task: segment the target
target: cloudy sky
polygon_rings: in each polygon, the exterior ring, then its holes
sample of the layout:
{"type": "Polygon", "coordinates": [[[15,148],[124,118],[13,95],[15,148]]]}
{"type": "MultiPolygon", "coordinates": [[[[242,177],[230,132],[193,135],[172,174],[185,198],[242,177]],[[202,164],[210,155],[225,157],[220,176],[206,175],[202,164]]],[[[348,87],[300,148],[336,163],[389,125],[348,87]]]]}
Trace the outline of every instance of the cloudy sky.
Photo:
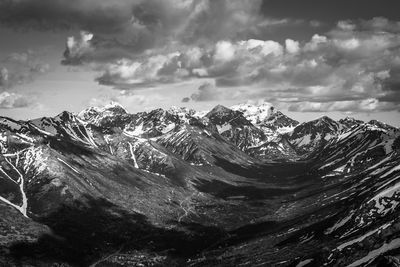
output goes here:
{"type": "Polygon", "coordinates": [[[170,106],[186,106],[201,110],[208,109],[219,103],[227,106],[244,102],[270,102],[293,118],[303,121],[327,115],[337,119],[348,115],[365,120],[376,119],[400,126],[400,19],[397,0],[203,0],[0,0],[0,115],[21,119],[55,115],[64,110],[77,112],[91,105],[102,105],[112,101],[119,102],[132,112],[170,106]]]}

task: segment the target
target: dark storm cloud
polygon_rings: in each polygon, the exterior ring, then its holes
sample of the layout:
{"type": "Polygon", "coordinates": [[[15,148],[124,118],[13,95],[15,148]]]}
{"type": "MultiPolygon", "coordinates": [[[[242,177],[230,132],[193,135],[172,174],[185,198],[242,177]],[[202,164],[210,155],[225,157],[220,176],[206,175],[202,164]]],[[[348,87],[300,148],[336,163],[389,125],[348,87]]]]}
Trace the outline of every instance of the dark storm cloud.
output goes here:
{"type": "Polygon", "coordinates": [[[181,102],[184,103],[186,103],[190,101],[190,98],[189,97],[186,97],[182,98],[181,102]]]}
{"type": "Polygon", "coordinates": [[[152,49],[162,49],[164,53],[178,48],[182,46],[191,45],[205,46],[223,39],[236,40],[247,39],[252,32],[258,32],[260,28],[289,23],[285,20],[270,20],[260,16],[259,9],[261,1],[257,0],[233,0],[203,1],[183,0],[179,1],[167,0],[146,0],[148,1],[124,2],[128,6],[125,10],[131,10],[130,16],[121,21],[121,25],[115,33],[110,36],[99,30],[81,27],[93,35],[91,39],[86,41],[85,49],[81,49],[82,37],[71,37],[64,54],[64,64],[78,64],[84,62],[100,61],[112,52],[115,59],[140,57],[142,52],[152,49]]]}
{"type": "MultiPolygon", "coordinates": [[[[69,37],[64,55],[63,64],[76,65],[87,63],[126,59],[142,60],[144,52],[148,56],[158,52],[167,53],[173,52],[184,47],[193,46],[205,48],[221,40],[240,40],[258,37],[265,28],[272,28],[293,23],[296,23],[288,19],[272,19],[262,16],[259,12],[261,1],[257,0],[236,0],[232,1],[224,0],[203,1],[183,0],[179,1],[167,0],[149,0],[135,2],[123,1],[118,7],[125,6],[122,18],[113,34],[106,33],[100,29],[85,26],[85,22],[81,26],[82,32],[81,36],[69,37]],[[125,15],[127,9],[131,11],[130,16],[125,15]],[[85,38],[90,35],[90,39],[85,38]]],[[[100,5],[95,2],[94,7],[100,5]]]]}
{"type": "MultiPolygon", "coordinates": [[[[396,103],[400,103],[400,57],[398,57],[398,63],[397,68],[393,68],[389,73],[389,77],[383,81],[383,88],[384,94],[378,98],[381,101],[391,102],[396,103]]],[[[399,104],[399,108],[400,110],[400,106],[399,104]]]]}
{"type": "Polygon", "coordinates": [[[383,17],[393,21],[400,21],[400,16],[397,10],[398,4],[398,0],[337,0],[333,1],[329,0],[304,0],[300,1],[290,0],[263,0],[260,11],[263,15],[272,18],[288,18],[295,21],[298,20],[308,22],[310,28],[303,25],[287,27],[263,36],[273,36],[275,40],[282,40],[289,38],[304,41],[308,39],[315,33],[321,34],[325,32],[341,20],[369,20],[375,17],[383,17]]]}
{"type": "Polygon", "coordinates": [[[314,20],[326,23],[336,23],[337,21],[349,19],[362,19],[369,20],[375,17],[384,17],[390,20],[399,20],[400,16],[396,8],[398,5],[398,0],[337,0],[333,1],[329,0],[304,0],[300,1],[290,0],[263,0],[261,11],[265,16],[280,17],[286,17],[306,20],[310,21],[314,20]]]}
{"type": "Polygon", "coordinates": [[[136,1],[128,1],[122,0],[114,1],[92,0],[42,0],[38,1],[34,0],[0,0],[0,24],[18,29],[55,30],[59,30],[77,28],[106,33],[112,33],[116,31],[122,31],[124,27],[131,17],[133,7],[136,1]]]}

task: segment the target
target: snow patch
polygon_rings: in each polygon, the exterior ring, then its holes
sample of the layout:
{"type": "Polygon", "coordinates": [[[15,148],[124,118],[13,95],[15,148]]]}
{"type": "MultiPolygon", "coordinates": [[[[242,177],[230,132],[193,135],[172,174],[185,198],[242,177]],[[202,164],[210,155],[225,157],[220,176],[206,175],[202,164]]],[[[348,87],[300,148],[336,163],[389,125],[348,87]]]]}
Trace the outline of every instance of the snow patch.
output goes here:
{"type": "Polygon", "coordinates": [[[295,140],[294,143],[298,146],[302,146],[307,145],[311,143],[311,134],[307,134],[302,137],[295,140]]]}
{"type": "Polygon", "coordinates": [[[390,243],[385,243],[380,247],[376,249],[371,251],[364,257],[356,261],[349,265],[347,266],[350,267],[357,267],[355,266],[365,265],[373,260],[377,257],[391,250],[396,249],[400,247],[400,238],[396,238],[389,242],[390,243]]]}
{"type": "Polygon", "coordinates": [[[131,157],[131,158],[134,162],[134,167],[138,169],[139,167],[137,163],[136,158],[134,152],[134,150],[131,143],[129,141],[128,143],[130,149],[131,157]]]}
{"type": "Polygon", "coordinates": [[[230,125],[232,124],[226,123],[222,125],[217,125],[217,129],[220,134],[226,131],[231,130],[232,126],[230,125]]]}
{"type": "Polygon", "coordinates": [[[351,212],[349,215],[338,222],[333,226],[332,227],[327,229],[325,232],[325,234],[330,234],[344,225],[352,218],[354,212],[351,212]]]}
{"type": "Polygon", "coordinates": [[[336,249],[340,251],[349,246],[355,243],[361,242],[362,241],[366,238],[384,229],[385,229],[391,225],[391,223],[388,223],[384,225],[379,227],[376,229],[372,230],[357,238],[344,243],[338,246],[336,249]]]}
{"type": "Polygon", "coordinates": [[[63,160],[58,157],[57,156],[57,160],[58,160],[63,163],[75,172],[75,173],[80,174],[80,172],[69,164],[63,160]]]}
{"type": "Polygon", "coordinates": [[[176,126],[175,123],[170,123],[172,124],[168,124],[164,129],[163,128],[161,132],[164,134],[169,132],[173,130],[176,126]]]}
{"type": "Polygon", "coordinates": [[[295,128],[294,126],[290,126],[286,127],[281,127],[277,129],[277,131],[278,133],[283,135],[283,134],[292,132],[295,128]]]}
{"type": "Polygon", "coordinates": [[[373,201],[375,202],[375,206],[378,210],[376,211],[380,214],[386,214],[393,210],[397,207],[399,203],[396,201],[392,201],[390,200],[394,195],[400,191],[400,183],[398,183],[382,191],[376,195],[369,201],[367,202],[371,202],[373,201]],[[390,203],[390,208],[386,209],[385,204],[387,204],[390,203]]]}
{"type": "Polygon", "coordinates": [[[269,103],[264,102],[264,103],[260,105],[244,104],[239,104],[231,107],[229,108],[233,110],[242,112],[245,118],[252,122],[253,125],[259,124],[269,117],[274,113],[274,109],[272,105],[269,103]]]}
{"type": "Polygon", "coordinates": [[[313,259],[307,259],[305,260],[304,260],[300,262],[295,266],[297,267],[303,267],[307,265],[313,261],[313,259]]]}
{"type": "Polygon", "coordinates": [[[124,129],[124,133],[126,133],[131,136],[139,136],[143,134],[145,132],[143,128],[143,121],[141,124],[137,126],[132,130],[130,130],[124,129]]]}

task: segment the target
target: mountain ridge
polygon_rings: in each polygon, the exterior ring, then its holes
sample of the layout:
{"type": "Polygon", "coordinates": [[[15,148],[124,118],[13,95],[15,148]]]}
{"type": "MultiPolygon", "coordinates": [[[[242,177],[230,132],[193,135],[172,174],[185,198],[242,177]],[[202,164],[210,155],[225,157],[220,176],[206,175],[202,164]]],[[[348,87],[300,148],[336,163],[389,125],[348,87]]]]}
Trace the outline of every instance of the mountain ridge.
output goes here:
{"type": "Polygon", "coordinates": [[[0,234],[0,263],[7,266],[63,264],[67,266],[87,266],[103,259],[106,266],[130,264],[184,266],[270,265],[294,266],[307,262],[311,266],[385,262],[397,256],[399,229],[395,218],[400,214],[400,167],[400,129],[375,121],[363,122],[348,118],[337,121],[324,117],[298,124],[279,111],[265,104],[260,107],[241,105],[241,111],[218,106],[203,116],[193,110],[183,108],[159,109],[131,114],[117,103],[103,108],[90,108],[77,114],[63,112],[55,117],[21,121],[0,117],[0,211],[0,234]],[[375,254],[376,247],[382,248],[375,254]]]}

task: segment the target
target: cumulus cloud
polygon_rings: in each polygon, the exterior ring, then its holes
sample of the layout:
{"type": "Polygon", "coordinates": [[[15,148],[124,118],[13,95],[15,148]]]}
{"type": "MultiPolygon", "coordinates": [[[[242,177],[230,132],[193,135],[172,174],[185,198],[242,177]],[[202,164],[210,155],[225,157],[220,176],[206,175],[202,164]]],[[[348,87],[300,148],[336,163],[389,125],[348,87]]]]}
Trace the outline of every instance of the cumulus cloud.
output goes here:
{"type": "Polygon", "coordinates": [[[147,58],[142,61],[137,61],[126,59],[122,59],[110,64],[99,65],[98,69],[102,70],[103,74],[97,78],[97,81],[102,84],[109,85],[118,85],[119,87],[130,86],[148,86],[156,82],[163,82],[163,83],[176,81],[188,76],[189,74],[186,69],[181,67],[182,63],[179,58],[185,55],[178,53],[171,53],[164,55],[155,55],[147,58]]]}
{"type": "Polygon", "coordinates": [[[31,98],[24,96],[19,94],[6,92],[2,92],[1,94],[0,92],[0,109],[5,109],[18,108],[27,107],[33,104],[31,98]]]}
{"type": "Polygon", "coordinates": [[[252,57],[236,49],[235,56],[241,59],[241,64],[231,69],[231,76],[227,73],[216,77],[216,86],[244,86],[249,87],[240,94],[233,97],[242,98],[265,98],[271,101],[286,103],[291,110],[304,111],[353,111],[368,112],[398,109],[400,102],[400,36],[397,32],[400,26],[397,22],[391,22],[385,19],[376,18],[370,21],[353,22],[349,21],[339,22],[336,27],[324,35],[315,35],[307,42],[302,43],[287,39],[285,43],[286,53],[278,52],[269,57],[264,57],[261,51],[257,56],[252,57]]]}
{"type": "MultiPolygon", "coordinates": [[[[144,52],[153,49],[161,49],[166,52],[183,45],[205,45],[223,40],[240,40],[247,36],[250,27],[254,33],[265,27],[274,27],[274,25],[264,25],[260,22],[267,20],[260,13],[259,8],[262,0],[221,0],[217,1],[209,0],[202,1],[186,0],[168,0],[162,1],[158,0],[116,1],[118,0],[106,1],[83,0],[72,8],[68,6],[67,10],[72,10],[79,14],[72,14],[71,17],[83,17],[87,20],[77,20],[78,28],[90,32],[91,37],[84,49],[80,46],[84,40],[83,36],[69,38],[64,56],[63,64],[75,64],[85,62],[101,61],[108,57],[117,60],[125,58],[136,59],[144,52]],[[106,21],[115,16],[118,19],[101,23],[99,27],[94,26],[102,15],[106,21]],[[95,10],[99,10],[99,14],[93,14],[93,17],[89,16],[95,10]],[[105,16],[105,12],[113,15],[105,16]],[[74,54],[73,50],[81,52],[74,54]],[[93,7],[88,10],[89,5],[93,7]]],[[[51,4],[50,7],[58,10],[59,5],[51,4]]],[[[70,1],[65,1],[63,5],[69,5],[70,1]]],[[[32,0],[24,2],[37,2],[32,0]]]]}
{"type": "Polygon", "coordinates": [[[291,23],[289,19],[274,19],[265,17],[259,10],[263,0],[206,0],[202,1],[186,0],[75,0],[68,1],[60,0],[45,0],[41,1],[31,0],[5,0],[0,2],[0,24],[17,29],[56,30],[82,30],[83,34],[68,39],[64,56],[63,63],[75,65],[85,63],[126,59],[135,59],[142,57],[142,53],[152,49],[161,49],[166,52],[182,45],[192,45],[201,46],[224,40],[246,40],[250,30],[252,35],[260,33],[263,29],[291,23]]]}
{"type": "MultiPolygon", "coordinates": [[[[204,84],[189,98],[194,101],[207,101],[224,98],[239,99],[265,99],[286,104],[291,110],[324,111],[340,111],[353,110],[366,111],[395,109],[400,102],[400,22],[379,17],[368,20],[341,20],[328,32],[315,34],[308,40],[287,39],[282,42],[268,38],[268,29],[292,23],[299,24],[305,21],[283,18],[267,18],[259,8],[268,8],[267,1],[255,0],[221,0],[217,1],[173,0],[83,0],[79,1],[45,0],[39,2],[34,0],[7,0],[0,3],[0,23],[17,28],[56,29],[82,29],[80,35],[68,38],[62,63],[66,65],[88,65],[99,73],[96,80],[100,83],[124,90],[156,86],[160,84],[181,82],[185,80],[196,79],[215,80],[209,84],[204,84]],[[224,93],[228,87],[236,87],[235,94],[224,93]]],[[[30,67],[28,71],[16,71],[1,63],[0,74],[0,87],[7,88],[46,70],[45,66],[30,67]]],[[[308,25],[312,30],[322,29],[320,21],[311,21],[308,25]]],[[[14,61],[24,61],[24,57],[15,56],[14,61]]]]}
{"type": "Polygon", "coordinates": [[[91,43],[93,38],[93,34],[85,31],[80,31],[80,37],[77,38],[73,36],[69,37],[66,44],[66,49],[64,53],[64,59],[61,63],[68,65],[80,65],[85,59],[85,57],[89,57],[94,51],[91,43]]]}
{"type": "MultiPolygon", "coordinates": [[[[101,84],[112,85],[122,88],[151,85],[158,83],[176,82],[192,78],[201,78],[210,77],[218,79],[227,76],[228,78],[241,72],[241,64],[253,61],[271,59],[282,55],[284,51],[283,46],[276,42],[270,40],[266,41],[251,39],[244,41],[221,41],[206,47],[188,46],[182,47],[178,50],[168,53],[158,53],[150,54],[140,59],[122,59],[109,63],[96,64],[96,68],[103,73],[97,79],[101,84]]],[[[252,66],[243,65],[244,69],[252,66]]]]}
{"type": "Polygon", "coordinates": [[[138,56],[134,55],[96,64],[97,60],[82,57],[96,53],[93,36],[89,33],[82,33],[81,38],[69,40],[69,57],[89,62],[100,74],[97,80],[102,84],[110,85],[123,89],[151,86],[161,83],[172,83],[190,79],[215,79],[213,84],[205,83],[190,98],[194,101],[207,101],[221,99],[222,87],[245,87],[234,94],[223,94],[226,98],[250,99],[265,98],[270,101],[286,103],[291,109],[312,111],[353,110],[366,111],[395,109],[400,100],[400,44],[399,23],[380,18],[375,18],[369,21],[339,21],[333,29],[324,34],[316,34],[308,41],[304,42],[288,39],[282,44],[273,40],[248,39],[244,40],[223,39],[216,42],[202,43],[185,43],[181,40],[172,47],[160,49],[149,49],[138,56]],[[375,100],[374,105],[366,105],[371,99],[375,100]]]}
{"type": "Polygon", "coordinates": [[[240,46],[244,46],[248,51],[255,51],[260,53],[261,55],[266,56],[271,54],[277,56],[278,56],[282,55],[283,51],[283,49],[281,45],[277,42],[271,40],[263,41],[264,40],[248,39],[250,40],[238,42],[240,46]]]}
{"type": "Polygon", "coordinates": [[[218,62],[223,62],[230,61],[234,58],[235,54],[235,49],[231,42],[225,41],[221,41],[216,44],[216,45],[214,53],[214,60],[218,62]]]}
{"type": "Polygon", "coordinates": [[[286,39],[285,42],[286,49],[289,53],[293,53],[294,54],[298,52],[300,50],[299,43],[298,41],[295,41],[291,39],[286,39]]]}

